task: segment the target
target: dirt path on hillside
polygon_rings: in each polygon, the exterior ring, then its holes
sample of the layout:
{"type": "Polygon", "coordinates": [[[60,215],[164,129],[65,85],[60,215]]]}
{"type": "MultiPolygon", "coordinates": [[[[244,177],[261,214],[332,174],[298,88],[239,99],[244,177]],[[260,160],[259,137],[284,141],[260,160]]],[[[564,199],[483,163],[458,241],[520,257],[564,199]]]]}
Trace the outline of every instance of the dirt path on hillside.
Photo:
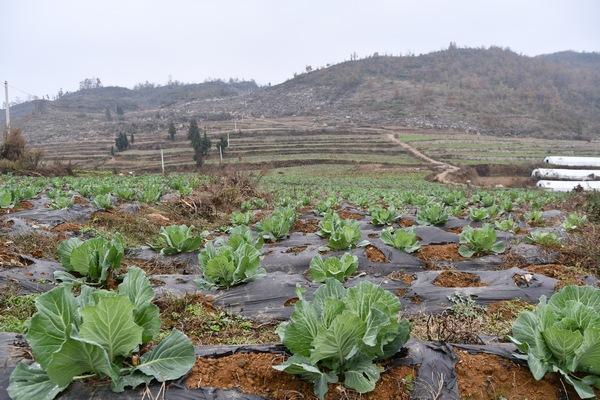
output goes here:
{"type": "Polygon", "coordinates": [[[387,133],[386,135],[388,139],[400,146],[416,158],[421,160],[425,162],[431,166],[436,169],[441,170],[434,178],[435,181],[446,184],[457,184],[447,179],[448,174],[458,171],[460,168],[456,166],[436,160],[422,153],[422,152],[408,144],[396,138],[394,133],[387,133]]]}

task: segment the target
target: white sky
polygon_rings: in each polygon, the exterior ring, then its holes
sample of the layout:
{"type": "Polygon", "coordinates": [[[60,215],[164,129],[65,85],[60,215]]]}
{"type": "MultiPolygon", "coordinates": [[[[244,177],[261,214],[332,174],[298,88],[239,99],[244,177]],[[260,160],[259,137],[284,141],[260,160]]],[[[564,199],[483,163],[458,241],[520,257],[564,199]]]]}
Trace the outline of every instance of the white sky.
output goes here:
{"type": "MultiPolygon", "coordinates": [[[[105,85],[131,86],[145,80],[164,84],[172,74],[173,79],[188,82],[200,82],[208,78],[253,78],[261,84],[282,82],[309,65],[316,66],[342,61],[355,51],[361,56],[375,52],[393,54],[412,52],[417,54],[446,48],[451,40],[461,46],[507,46],[518,52],[533,55],[563,50],[600,51],[600,0],[594,0],[328,0],[111,0],[0,0],[0,80],[8,80],[13,86],[36,95],[55,94],[59,88],[76,91],[79,81],[86,77],[99,76],[105,85]]],[[[21,92],[12,90],[12,96],[27,97],[21,92]]]]}

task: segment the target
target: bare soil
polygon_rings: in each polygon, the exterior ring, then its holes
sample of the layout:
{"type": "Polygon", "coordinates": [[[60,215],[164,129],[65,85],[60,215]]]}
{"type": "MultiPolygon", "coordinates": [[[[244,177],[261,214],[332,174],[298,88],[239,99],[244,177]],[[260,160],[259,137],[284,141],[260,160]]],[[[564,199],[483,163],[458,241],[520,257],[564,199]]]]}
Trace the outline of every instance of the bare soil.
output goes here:
{"type": "Polygon", "coordinates": [[[74,223],[62,223],[52,228],[52,231],[57,232],[78,232],[82,227],[82,225],[74,223]]]}
{"type": "MultiPolygon", "coordinates": [[[[278,371],[271,367],[285,361],[285,356],[271,353],[239,353],[219,358],[198,358],[185,384],[190,388],[211,387],[227,389],[236,388],[243,392],[266,397],[273,400],[288,400],[315,399],[312,384],[301,379],[297,376],[278,371]]],[[[403,380],[410,380],[415,378],[415,370],[411,367],[401,366],[392,368],[382,374],[381,378],[373,392],[361,395],[343,387],[339,384],[330,384],[326,400],[354,399],[375,400],[409,400],[409,391],[403,380]]]]}
{"type": "Polygon", "coordinates": [[[459,245],[455,243],[449,243],[451,244],[430,245],[424,246],[418,251],[417,256],[420,259],[424,261],[456,261],[464,259],[458,252],[459,245]]]}
{"type": "Polygon", "coordinates": [[[449,270],[441,271],[438,276],[434,279],[433,284],[437,286],[444,287],[477,287],[486,286],[485,282],[482,282],[479,276],[475,274],[466,272],[457,271],[449,270]]]}
{"type": "Polygon", "coordinates": [[[292,231],[306,233],[312,233],[317,232],[318,228],[319,220],[317,219],[310,219],[306,220],[297,220],[292,230],[292,231]]]}
{"type": "Polygon", "coordinates": [[[341,218],[343,219],[347,219],[360,220],[364,218],[364,215],[358,213],[345,210],[340,210],[338,213],[341,218]]]}
{"type": "Polygon", "coordinates": [[[387,278],[392,280],[399,281],[400,281],[408,285],[411,285],[414,280],[416,279],[415,275],[399,271],[395,271],[387,275],[387,278]]]}
{"type": "Polygon", "coordinates": [[[585,283],[584,275],[575,268],[559,264],[546,264],[544,265],[532,265],[525,268],[528,272],[541,274],[559,280],[554,290],[559,290],[565,286],[572,285],[584,285],[585,283]]]}
{"type": "Polygon", "coordinates": [[[564,396],[563,386],[555,374],[547,374],[545,378],[540,381],[535,380],[527,367],[518,365],[509,360],[491,354],[470,354],[465,351],[456,351],[459,358],[456,367],[460,399],[486,400],[503,398],[513,400],[557,400],[565,398],[575,399],[579,397],[575,394],[570,392],[568,398],[564,396]]]}
{"type": "Polygon", "coordinates": [[[387,262],[387,259],[385,255],[380,249],[373,245],[367,245],[365,248],[365,254],[368,259],[373,262],[377,262],[382,263],[387,262]]]}

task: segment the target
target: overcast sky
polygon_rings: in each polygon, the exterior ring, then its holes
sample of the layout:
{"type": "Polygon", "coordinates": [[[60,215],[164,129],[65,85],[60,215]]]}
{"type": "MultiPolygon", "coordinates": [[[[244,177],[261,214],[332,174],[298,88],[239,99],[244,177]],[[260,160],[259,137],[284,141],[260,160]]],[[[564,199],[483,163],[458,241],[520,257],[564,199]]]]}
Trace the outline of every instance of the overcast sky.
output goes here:
{"type": "MultiPolygon", "coordinates": [[[[392,54],[423,53],[444,48],[453,40],[460,46],[507,46],[518,52],[533,55],[563,50],[600,51],[600,0],[363,0],[237,0],[0,0],[0,81],[8,80],[14,87],[36,95],[55,94],[59,88],[76,91],[79,80],[97,75],[105,85],[131,86],[142,81],[165,83],[171,74],[172,79],[187,82],[200,82],[208,78],[252,78],[261,84],[282,82],[309,65],[316,66],[342,61],[355,51],[360,57],[375,52],[392,54]]],[[[12,96],[27,97],[24,93],[12,89],[12,96]]]]}

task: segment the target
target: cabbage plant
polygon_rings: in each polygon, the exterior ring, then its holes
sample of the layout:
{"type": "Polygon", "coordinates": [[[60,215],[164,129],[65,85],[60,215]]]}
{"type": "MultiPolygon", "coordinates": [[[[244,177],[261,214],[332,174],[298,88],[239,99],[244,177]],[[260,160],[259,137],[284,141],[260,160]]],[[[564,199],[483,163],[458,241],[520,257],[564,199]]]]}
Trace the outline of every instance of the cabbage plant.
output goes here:
{"type": "Polygon", "coordinates": [[[334,225],[331,234],[329,235],[327,248],[333,250],[344,250],[367,245],[369,241],[361,241],[361,232],[359,223],[353,220],[345,219],[334,225]]]}
{"type": "MultiPolygon", "coordinates": [[[[243,243],[247,244],[255,248],[256,250],[261,251],[264,244],[264,241],[262,237],[255,237],[249,227],[244,225],[240,225],[229,230],[229,238],[226,244],[230,246],[235,249],[243,243]]],[[[224,243],[223,239],[219,238],[214,241],[215,245],[219,246],[224,243]]]]}
{"type": "Polygon", "coordinates": [[[114,208],[113,207],[113,196],[109,193],[105,193],[107,194],[103,194],[95,196],[92,202],[94,206],[100,209],[106,210],[114,208]]]}
{"type": "Polygon", "coordinates": [[[524,214],[524,216],[527,223],[532,226],[538,226],[543,224],[543,213],[539,210],[533,210],[524,214]]]}
{"type": "Polygon", "coordinates": [[[391,206],[387,208],[384,208],[380,206],[376,206],[371,208],[370,212],[371,220],[371,224],[378,226],[387,225],[391,225],[395,221],[400,218],[400,214],[395,207],[391,206]]]}
{"type": "Polygon", "coordinates": [[[416,218],[417,223],[421,225],[441,225],[445,224],[448,220],[448,213],[446,209],[442,204],[438,203],[429,203],[419,208],[416,218]]]}
{"type": "Polygon", "coordinates": [[[506,245],[501,241],[496,241],[496,233],[492,225],[488,224],[484,224],[481,228],[473,228],[469,226],[466,226],[461,233],[459,240],[460,246],[458,251],[461,256],[469,258],[477,254],[492,253],[498,254],[503,253],[506,249],[506,245]]]}
{"type": "Polygon", "coordinates": [[[250,211],[242,212],[238,211],[234,211],[231,215],[230,220],[231,224],[235,226],[240,225],[248,225],[250,222],[252,217],[252,213],[250,211]]]}
{"type": "Polygon", "coordinates": [[[195,233],[195,226],[179,225],[172,225],[165,227],[161,227],[159,234],[159,245],[155,247],[160,249],[160,253],[164,255],[171,255],[181,253],[194,251],[199,248],[207,234],[207,231],[199,235],[195,233]]]}
{"type": "Polygon", "coordinates": [[[5,187],[1,187],[3,188],[0,188],[0,208],[13,208],[18,201],[18,197],[14,196],[13,191],[9,188],[5,187]]]}
{"type": "Polygon", "coordinates": [[[324,399],[328,389],[328,383],[336,383],[342,377],[344,386],[360,393],[372,391],[380,377],[380,369],[374,361],[389,357],[399,351],[409,338],[410,330],[409,322],[398,317],[401,306],[397,297],[388,291],[369,282],[363,282],[352,288],[346,289],[336,279],[327,279],[324,285],[316,290],[312,301],[308,301],[304,298],[301,289],[296,290],[299,299],[289,320],[279,325],[277,331],[283,343],[292,354],[287,360],[273,368],[292,374],[298,375],[314,384],[314,390],[319,399],[324,399]]]}
{"type": "Polygon", "coordinates": [[[555,247],[560,245],[560,240],[557,234],[553,232],[543,231],[537,230],[531,232],[525,237],[525,241],[529,243],[536,244],[543,246],[551,247],[555,247]]]}
{"type": "Polygon", "coordinates": [[[60,286],[36,298],[36,312],[31,319],[26,338],[34,358],[33,364],[22,360],[12,372],[7,392],[13,400],[52,400],[70,385],[72,381],[85,377],[110,380],[113,392],[123,392],[126,387],[136,387],[155,379],[160,382],[177,379],[186,374],[192,367],[196,359],[192,343],[182,332],[174,330],[149,351],[143,353],[139,350],[148,345],[158,336],[160,329],[159,307],[152,303],[154,292],[144,272],[138,268],[131,268],[116,291],[94,289],[88,286],[82,286],[78,296],[73,295],[72,286],[60,286]]]}
{"type": "Polygon", "coordinates": [[[539,381],[549,372],[559,372],[567,383],[573,386],[581,398],[595,398],[593,387],[600,389],[600,289],[589,286],[568,286],[551,296],[549,300],[542,296],[538,305],[533,311],[522,312],[513,324],[511,340],[515,343],[525,359],[534,378],[539,381]]]}
{"type": "Polygon", "coordinates": [[[506,232],[510,232],[514,233],[518,232],[520,228],[517,222],[512,219],[512,218],[508,218],[503,220],[495,222],[495,226],[498,230],[506,232]]]}
{"type": "Polygon", "coordinates": [[[331,257],[323,258],[318,254],[312,258],[309,268],[309,274],[312,281],[319,282],[325,282],[327,278],[333,278],[341,282],[346,281],[351,275],[355,273],[358,268],[358,257],[349,253],[346,253],[340,257],[331,256],[331,257]]]}
{"type": "Polygon", "coordinates": [[[100,285],[104,285],[114,272],[119,269],[124,253],[123,237],[119,234],[116,234],[111,241],[103,237],[97,237],[83,241],[78,238],[71,238],[60,243],[57,249],[59,260],[66,271],[56,271],[53,276],[58,280],[100,285]],[[83,279],[78,278],[71,273],[79,274],[83,279]]]}
{"type": "Polygon", "coordinates": [[[386,244],[395,248],[403,251],[408,253],[412,253],[416,251],[420,248],[420,244],[418,243],[418,239],[414,229],[401,229],[393,230],[391,227],[383,230],[380,235],[381,240],[386,244]]]}
{"type": "Polygon", "coordinates": [[[290,231],[294,224],[296,217],[294,208],[289,207],[279,207],[269,217],[265,218],[257,224],[256,228],[260,232],[265,240],[272,241],[277,241],[289,236],[290,231]]]}
{"type": "Polygon", "coordinates": [[[318,224],[319,231],[316,233],[320,236],[325,238],[329,238],[334,229],[334,227],[340,224],[342,220],[340,216],[335,211],[331,210],[324,215],[323,219],[318,224]]]}
{"type": "Polygon", "coordinates": [[[261,266],[261,251],[248,241],[248,237],[241,234],[230,237],[227,242],[220,240],[208,242],[203,250],[198,256],[200,265],[202,270],[202,277],[195,282],[201,287],[215,287],[228,288],[265,275],[266,271],[261,266]]]}
{"type": "Polygon", "coordinates": [[[49,207],[56,210],[67,209],[73,206],[74,202],[73,197],[65,194],[61,194],[54,196],[51,201],[49,207]]]}
{"type": "Polygon", "coordinates": [[[474,207],[470,209],[469,214],[469,218],[473,221],[477,222],[482,221],[490,217],[489,213],[487,208],[478,208],[474,207]]]}
{"type": "Polygon", "coordinates": [[[587,224],[588,220],[586,215],[581,215],[574,213],[570,213],[565,219],[562,225],[567,231],[574,231],[579,229],[587,224]]]}

